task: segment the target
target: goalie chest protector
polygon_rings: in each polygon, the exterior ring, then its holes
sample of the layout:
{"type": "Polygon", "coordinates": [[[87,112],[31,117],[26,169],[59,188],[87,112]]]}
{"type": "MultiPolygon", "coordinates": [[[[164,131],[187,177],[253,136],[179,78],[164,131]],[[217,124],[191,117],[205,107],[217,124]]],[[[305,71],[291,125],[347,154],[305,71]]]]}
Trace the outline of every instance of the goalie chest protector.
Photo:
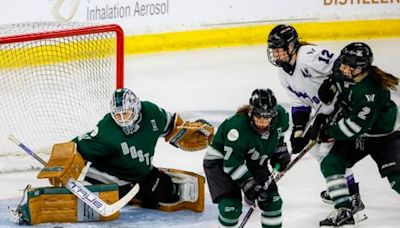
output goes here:
{"type": "MultiPolygon", "coordinates": [[[[28,189],[25,193],[23,201],[20,206],[21,215],[19,224],[31,224],[29,225],[51,222],[81,222],[104,221],[116,220],[119,216],[119,211],[110,216],[104,217],[99,214],[70,192],[66,188],[50,187],[41,187],[39,188],[34,188],[28,189]]],[[[96,194],[104,201],[109,204],[113,204],[119,200],[118,184],[108,184],[106,185],[94,185],[86,186],[89,190],[96,194]]]]}

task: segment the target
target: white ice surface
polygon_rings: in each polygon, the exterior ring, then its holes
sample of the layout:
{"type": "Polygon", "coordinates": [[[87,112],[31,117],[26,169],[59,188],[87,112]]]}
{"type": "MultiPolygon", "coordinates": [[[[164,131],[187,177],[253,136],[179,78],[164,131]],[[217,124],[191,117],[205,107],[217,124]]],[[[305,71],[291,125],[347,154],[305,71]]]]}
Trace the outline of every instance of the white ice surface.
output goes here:
{"type": "MultiPolygon", "coordinates": [[[[288,97],[277,81],[276,70],[267,60],[265,46],[241,47],[187,51],[131,56],[126,57],[125,85],[135,91],[142,100],[149,100],[171,112],[180,112],[187,119],[204,118],[217,124],[231,114],[239,106],[248,102],[249,95],[254,88],[268,87],[272,89],[281,103],[288,105],[288,97]]],[[[307,155],[278,183],[280,193],[283,199],[283,227],[299,228],[318,227],[318,222],[327,216],[333,207],[321,202],[319,194],[325,187],[324,181],[319,171],[317,162],[307,155]]],[[[361,228],[374,227],[399,227],[400,210],[399,195],[391,189],[386,179],[381,179],[375,164],[368,156],[354,166],[356,179],[360,182],[361,195],[366,207],[366,212],[369,218],[356,226],[361,228]]],[[[188,211],[170,213],[127,207],[123,209],[119,220],[105,223],[75,224],[43,224],[38,227],[177,227],[217,227],[217,206],[211,203],[207,189],[206,194],[206,208],[202,215],[188,211]]],[[[28,184],[38,187],[47,185],[47,181],[40,181],[35,178],[37,171],[0,174],[0,227],[9,227],[14,226],[8,219],[7,206],[15,206],[18,202],[23,188],[28,184]]],[[[155,165],[161,167],[172,167],[192,171],[203,174],[202,163],[204,151],[192,153],[182,152],[159,140],[154,161],[155,165]]],[[[382,40],[364,40],[372,47],[375,57],[374,63],[394,75],[400,76],[400,69],[398,65],[398,54],[400,50],[400,39],[386,39],[382,40]]],[[[321,42],[317,44],[338,51],[349,41],[321,42]]],[[[259,212],[257,209],[249,221],[248,227],[260,227],[259,212]]],[[[249,208],[245,205],[243,215],[249,208]]]]}

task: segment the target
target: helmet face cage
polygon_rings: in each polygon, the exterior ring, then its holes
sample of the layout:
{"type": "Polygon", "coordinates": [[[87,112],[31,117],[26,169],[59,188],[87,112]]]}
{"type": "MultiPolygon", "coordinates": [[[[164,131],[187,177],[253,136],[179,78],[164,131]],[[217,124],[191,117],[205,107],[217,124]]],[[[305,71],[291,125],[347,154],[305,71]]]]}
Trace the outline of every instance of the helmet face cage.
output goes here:
{"type": "Polygon", "coordinates": [[[289,46],[292,45],[295,51],[298,47],[299,42],[298,37],[298,35],[296,31],[292,26],[284,25],[279,25],[272,29],[268,37],[267,44],[268,42],[267,53],[268,59],[273,65],[281,67],[284,64],[288,62],[280,60],[274,55],[273,49],[282,48],[286,52],[289,57],[289,61],[290,61],[293,55],[293,51],[289,53],[289,46]]]}
{"type": "Polygon", "coordinates": [[[249,115],[251,119],[251,124],[256,131],[262,134],[266,133],[274,126],[277,115],[277,102],[275,97],[273,93],[270,89],[257,89],[253,91],[253,92],[249,102],[250,106],[249,115]],[[259,129],[254,123],[253,117],[271,118],[271,121],[269,125],[266,129],[259,129]]]}
{"type": "Polygon", "coordinates": [[[360,42],[355,42],[357,43],[352,43],[343,48],[340,54],[339,59],[340,63],[346,65],[351,66],[349,67],[356,69],[354,68],[360,67],[362,71],[363,72],[368,69],[371,65],[373,61],[373,54],[370,48],[367,44],[360,42]]]}
{"type": "Polygon", "coordinates": [[[141,108],[141,104],[140,100],[131,90],[124,88],[118,89],[114,92],[111,104],[111,115],[114,120],[119,126],[123,128],[124,132],[126,130],[133,129],[135,124],[139,119],[141,108]],[[123,118],[125,112],[132,112],[128,119],[123,118]]]}

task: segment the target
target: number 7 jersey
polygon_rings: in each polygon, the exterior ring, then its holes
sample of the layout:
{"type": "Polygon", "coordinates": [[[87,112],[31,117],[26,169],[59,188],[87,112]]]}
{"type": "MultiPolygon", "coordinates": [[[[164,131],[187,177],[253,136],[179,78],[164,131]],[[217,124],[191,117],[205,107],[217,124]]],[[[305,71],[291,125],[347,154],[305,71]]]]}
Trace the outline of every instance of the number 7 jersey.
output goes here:
{"type": "Polygon", "coordinates": [[[296,62],[294,68],[289,70],[281,68],[279,68],[278,73],[279,79],[282,85],[287,91],[290,97],[293,99],[292,106],[296,107],[301,106],[308,106],[315,110],[316,110],[321,102],[318,96],[318,90],[323,81],[332,73],[333,65],[338,56],[334,53],[330,51],[314,45],[303,45],[298,48],[296,62]]]}

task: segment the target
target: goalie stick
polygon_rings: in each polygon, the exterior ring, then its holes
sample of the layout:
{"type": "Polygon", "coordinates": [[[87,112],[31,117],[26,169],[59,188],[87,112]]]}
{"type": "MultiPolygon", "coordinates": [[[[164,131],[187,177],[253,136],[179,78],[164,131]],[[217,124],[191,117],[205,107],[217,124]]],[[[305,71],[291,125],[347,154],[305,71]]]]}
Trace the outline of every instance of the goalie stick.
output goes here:
{"type": "MultiPolygon", "coordinates": [[[[117,212],[129,202],[136,195],[139,190],[138,184],[135,185],[125,196],[115,203],[110,205],[105,202],[79,182],[73,178],[70,178],[64,186],[66,188],[70,191],[86,204],[98,213],[103,216],[109,216],[117,212]]],[[[8,138],[13,142],[38,161],[45,166],[48,164],[45,161],[29,148],[17,139],[11,134],[8,138]]]]}
{"type": "MultiPolygon", "coordinates": [[[[276,173],[272,173],[268,180],[266,184],[267,186],[273,181],[269,181],[272,179],[273,176],[273,180],[276,182],[278,182],[285,174],[288,171],[308,152],[316,143],[316,141],[310,140],[309,142],[301,151],[288,165],[284,171],[276,173]]],[[[239,228],[243,228],[245,226],[256,207],[256,201],[255,203],[251,205],[239,226],[239,228]]]]}

